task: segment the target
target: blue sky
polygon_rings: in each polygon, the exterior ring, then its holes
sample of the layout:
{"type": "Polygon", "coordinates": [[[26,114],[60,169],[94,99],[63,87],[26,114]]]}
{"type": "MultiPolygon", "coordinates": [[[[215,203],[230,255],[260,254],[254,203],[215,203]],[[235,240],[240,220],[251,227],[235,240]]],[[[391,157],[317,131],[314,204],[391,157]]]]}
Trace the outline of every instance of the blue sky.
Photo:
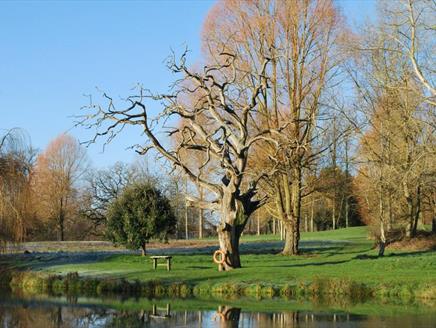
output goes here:
{"type": "MultiPolygon", "coordinates": [[[[138,82],[156,91],[166,91],[173,77],[165,70],[164,61],[171,49],[180,52],[188,45],[193,62],[199,57],[200,33],[204,18],[215,2],[206,0],[174,0],[170,1],[0,1],[0,130],[19,127],[27,131],[35,148],[43,149],[51,139],[66,131],[81,140],[87,139],[84,129],[72,129],[73,123],[71,116],[80,114],[80,108],[88,102],[84,94],[95,94],[97,86],[115,97],[128,95],[131,88],[138,82]]],[[[132,161],[135,155],[132,151],[125,151],[126,147],[140,140],[138,135],[131,131],[124,134],[102,152],[101,144],[93,146],[87,150],[94,165],[102,167],[118,161],[132,161]]],[[[371,0],[337,0],[350,24],[361,24],[366,18],[375,16],[375,2],[371,0]]]]}

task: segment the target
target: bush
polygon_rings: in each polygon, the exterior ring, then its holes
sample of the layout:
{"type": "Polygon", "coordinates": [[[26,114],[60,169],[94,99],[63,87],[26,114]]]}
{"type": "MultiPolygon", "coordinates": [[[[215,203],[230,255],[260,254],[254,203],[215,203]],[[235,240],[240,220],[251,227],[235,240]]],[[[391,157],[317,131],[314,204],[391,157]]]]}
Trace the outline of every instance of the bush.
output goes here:
{"type": "Polygon", "coordinates": [[[144,256],[146,248],[146,243],[152,238],[157,238],[162,240],[166,240],[168,235],[174,232],[176,223],[176,219],[169,201],[159,190],[149,183],[140,183],[127,188],[110,206],[108,212],[108,226],[107,235],[114,243],[123,245],[132,249],[141,249],[144,256]]]}

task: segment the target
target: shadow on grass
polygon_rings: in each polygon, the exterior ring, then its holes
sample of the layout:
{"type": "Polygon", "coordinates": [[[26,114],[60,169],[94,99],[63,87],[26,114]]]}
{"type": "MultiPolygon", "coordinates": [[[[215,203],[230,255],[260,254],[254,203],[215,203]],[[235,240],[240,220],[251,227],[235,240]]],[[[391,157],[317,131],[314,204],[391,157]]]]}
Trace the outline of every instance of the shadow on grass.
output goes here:
{"type": "Polygon", "coordinates": [[[358,260],[375,259],[379,259],[397,257],[406,257],[417,256],[426,254],[435,252],[431,250],[426,250],[424,251],[407,252],[401,253],[393,253],[387,254],[384,256],[379,257],[378,255],[362,254],[354,257],[352,258],[358,260]]]}
{"type": "Polygon", "coordinates": [[[291,268],[302,267],[319,266],[334,265],[346,263],[352,261],[352,259],[347,259],[349,260],[328,261],[321,262],[301,263],[292,264],[272,265],[265,266],[259,265],[256,266],[258,267],[276,267],[291,268]]]}
{"type": "MultiPolygon", "coordinates": [[[[148,271],[149,264],[148,257],[142,258],[132,253],[129,254],[120,252],[87,252],[77,253],[61,252],[59,253],[39,253],[4,255],[0,255],[0,266],[3,271],[10,270],[43,270],[50,267],[66,265],[77,265],[95,263],[106,261],[113,262],[122,269],[123,263],[130,264],[134,262],[138,264],[144,261],[144,271],[148,271]]],[[[289,257],[290,263],[282,264],[278,264],[270,263],[270,265],[258,261],[252,266],[261,267],[302,267],[335,265],[357,260],[379,259],[377,255],[366,254],[370,249],[364,245],[331,241],[306,241],[301,243],[302,257],[289,257]],[[323,260],[338,255],[348,255],[352,255],[348,258],[335,261],[323,260]],[[311,258],[311,256],[316,257],[313,261],[306,263],[291,263],[293,262],[301,259],[306,260],[311,258]]],[[[188,262],[185,268],[190,269],[207,270],[211,268],[203,264],[205,263],[196,263],[197,260],[189,262],[189,257],[200,255],[212,255],[212,251],[217,248],[205,247],[182,251],[180,253],[178,248],[174,253],[171,249],[164,250],[167,255],[172,255],[181,262],[188,262]]],[[[281,246],[280,242],[256,243],[256,247],[250,243],[241,244],[241,255],[248,255],[277,254],[282,250],[276,247],[281,246]]],[[[391,253],[386,254],[384,258],[417,256],[435,252],[430,250],[425,251],[418,251],[391,253]]],[[[177,259],[174,264],[177,266],[177,259]]],[[[150,252],[152,255],[156,252],[150,252]]]]}
{"type": "Polygon", "coordinates": [[[204,266],[188,266],[185,268],[190,269],[202,269],[200,270],[210,269],[210,267],[204,266]]]}

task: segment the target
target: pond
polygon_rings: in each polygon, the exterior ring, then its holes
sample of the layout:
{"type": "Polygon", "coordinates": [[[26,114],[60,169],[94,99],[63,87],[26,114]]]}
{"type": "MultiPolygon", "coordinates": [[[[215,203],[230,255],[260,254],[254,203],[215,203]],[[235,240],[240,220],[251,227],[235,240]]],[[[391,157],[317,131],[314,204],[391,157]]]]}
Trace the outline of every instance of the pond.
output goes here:
{"type": "Polygon", "coordinates": [[[384,327],[436,327],[436,308],[416,304],[391,304],[381,303],[333,304],[328,305],[306,301],[278,300],[240,300],[224,301],[205,299],[167,300],[137,299],[57,297],[22,297],[3,292],[0,296],[0,327],[5,328],[13,327],[32,328],[71,327],[209,327],[384,327]]]}

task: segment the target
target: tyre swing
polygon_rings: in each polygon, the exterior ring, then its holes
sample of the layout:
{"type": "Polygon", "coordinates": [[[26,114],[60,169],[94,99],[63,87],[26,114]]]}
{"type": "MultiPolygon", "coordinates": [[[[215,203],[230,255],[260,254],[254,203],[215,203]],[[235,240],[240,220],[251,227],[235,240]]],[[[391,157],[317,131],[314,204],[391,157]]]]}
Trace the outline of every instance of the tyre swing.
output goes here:
{"type": "Polygon", "coordinates": [[[218,264],[218,269],[219,271],[223,271],[223,264],[225,263],[226,259],[226,255],[224,251],[220,250],[216,250],[213,255],[213,259],[214,263],[218,264]]]}

